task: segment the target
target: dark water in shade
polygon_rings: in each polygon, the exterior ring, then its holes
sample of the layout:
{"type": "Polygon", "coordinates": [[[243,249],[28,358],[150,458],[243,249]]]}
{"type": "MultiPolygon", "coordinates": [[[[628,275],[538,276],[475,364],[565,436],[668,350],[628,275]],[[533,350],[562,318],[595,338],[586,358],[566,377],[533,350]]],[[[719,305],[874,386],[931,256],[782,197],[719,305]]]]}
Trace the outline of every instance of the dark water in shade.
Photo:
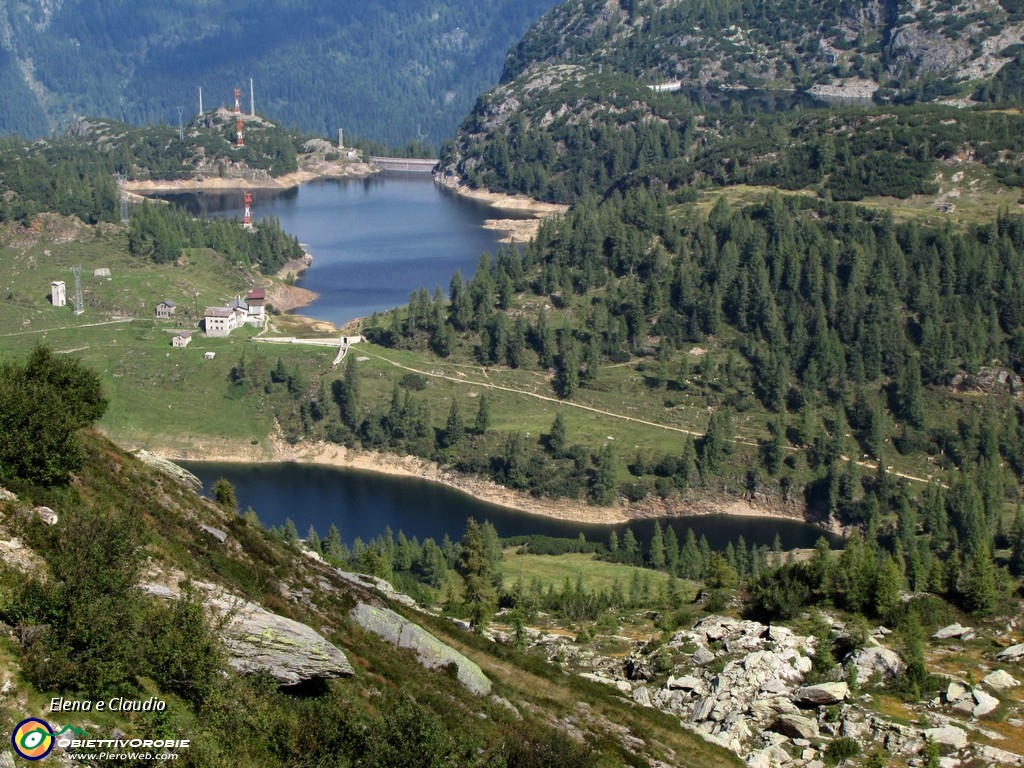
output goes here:
{"type": "MultiPolygon", "coordinates": [[[[479,501],[458,491],[420,479],[389,476],[370,472],[290,463],[259,465],[179,462],[203,481],[205,491],[221,476],[234,484],[241,509],[252,506],[264,525],[281,525],[290,517],[303,537],[312,525],[322,537],[333,522],[339,529],[344,540],[350,543],[358,536],[366,541],[382,533],[386,526],[421,540],[430,536],[439,542],[446,533],[454,540],[461,538],[467,517],[490,521],[502,536],[533,534],[576,538],[581,531],[590,540],[606,541],[611,529],[622,535],[627,525],[584,525],[532,515],[479,501]]],[[[666,522],[674,527],[681,542],[688,526],[699,537],[704,534],[713,548],[722,548],[742,535],[747,543],[771,546],[777,531],[785,548],[811,547],[823,533],[814,527],[794,521],[726,516],[676,518],[666,522]]],[[[653,521],[645,520],[629,524],[640,540],[647,541],[653,528],[653,521]]]]}
{"type": "MultiPolygon", "coordinates": [[[[411,293],[424,286],[431,294],[439,286],[446,298],[451,277],[457,269],[467,278],[473,274],[482,252],[496,253],[500,234],[483,228],[484,219],[500,217],[492,208],[460,197],[433,182],[428,174],[396,174],[390,172],[363,179],[317,181],[283,192],[253,191],[253,217],[274,216],[286,231],[295,236],[314,257],[312,267],[299,278],[297,285],[317,292],[321,297],[297,313],[341,325],[352,319],[406,304],[411,293]]],[[[245,208],[241,192],[229,194],[178,195],[165,197],[193,211],[240,218],[245,208]]]]}

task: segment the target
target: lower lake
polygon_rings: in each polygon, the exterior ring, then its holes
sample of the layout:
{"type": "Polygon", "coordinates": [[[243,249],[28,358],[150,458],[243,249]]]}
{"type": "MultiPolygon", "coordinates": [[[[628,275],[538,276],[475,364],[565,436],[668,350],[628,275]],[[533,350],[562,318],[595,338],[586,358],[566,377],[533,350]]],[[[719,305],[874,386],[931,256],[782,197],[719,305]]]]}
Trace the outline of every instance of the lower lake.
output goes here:
{"type": "MultiPolygon", "coordinates": [[[[453,541],[461,538],[468,517],[490,521],[501,536],[536,534],[576,538],[581,531],[590,541],[606,541],[612,529],[621,535],[628,525],[587,525],[534,515],[479,501],[455,489],[414,478],[396,477],[373,472],[291,463],[260,465],[221,463],[180,462],[182,466],[200,477],[206,493],[218,478],[225,478],[234,485],[241,510],[251,506],[265,526],[279,526],[290,518],[304,538],[311,525],[322,538],[332,524],[337,525],[343,540],[350,544],[357,537],[366,541],[382,533],[386,526],[421,540],[430,536],[439,542],[447,534],[453,541]]],[[[811,547],[822,534],[834,543],[839,539],[799,521],[719,515],[665,519],[662,524],[672,524],[681,542],[687,528],[692,528],[697,537],[706,536],[713,549],[721,549],[742,535],[747,543],[771,546],[777,532],[785,548],[811,547]]],[[[650,539],[654,520],[639,520],[628,524],[642,542],[650,539]]]]}

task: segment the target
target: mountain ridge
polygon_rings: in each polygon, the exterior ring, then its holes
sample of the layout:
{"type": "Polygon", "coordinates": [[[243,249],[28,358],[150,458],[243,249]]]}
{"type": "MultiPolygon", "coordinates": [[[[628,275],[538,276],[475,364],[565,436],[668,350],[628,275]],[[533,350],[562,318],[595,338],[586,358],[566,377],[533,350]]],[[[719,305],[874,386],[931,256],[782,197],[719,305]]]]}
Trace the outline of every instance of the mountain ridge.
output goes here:
{"type": "Polygon", "coordinates": [[[134,123],[177,122],[177,107],[195,115],[200,86],[208,108],[233,103],[233,88],[242,88],[248,112],[249,78],[255,79],[256,110],[283,124],[332,136],[342,127],[349,134],[397,145],[419,138],[437,145],[452,129],[480,90],[497,81],[503,53],[552,0],[530,0],[520,3],[499,0],[486,6],[454,0],[433,0],[425,6],[401,0],[383,0],[354,9],[346,5],[326,6],[304,0],[214,3],[204,0],[169,5],[148,1],[116,5],[88,0],[18,0],[0,8],[0,79],[3,89],[0,130],[35,137],[60,131],[77,116],[107,117],[134,123]]]}

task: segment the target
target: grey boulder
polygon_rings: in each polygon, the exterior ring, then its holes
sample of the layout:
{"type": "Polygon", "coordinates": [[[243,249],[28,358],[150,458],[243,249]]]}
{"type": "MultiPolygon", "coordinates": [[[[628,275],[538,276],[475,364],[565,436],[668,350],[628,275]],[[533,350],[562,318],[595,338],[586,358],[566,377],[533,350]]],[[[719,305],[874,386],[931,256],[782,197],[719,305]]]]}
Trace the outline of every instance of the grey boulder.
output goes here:
{"type": "Polygon", "coordinates": [[[469,691],[480,695],[490,694],[492,684],[477,664],[439,640],[422,628],[391,610],[377,607],[364,603],[359,603],[351,611],[351,617],[360,626],[398,647],[412,650],[425,668],[441,668],[454,664],[457,678],[469,691]]]}

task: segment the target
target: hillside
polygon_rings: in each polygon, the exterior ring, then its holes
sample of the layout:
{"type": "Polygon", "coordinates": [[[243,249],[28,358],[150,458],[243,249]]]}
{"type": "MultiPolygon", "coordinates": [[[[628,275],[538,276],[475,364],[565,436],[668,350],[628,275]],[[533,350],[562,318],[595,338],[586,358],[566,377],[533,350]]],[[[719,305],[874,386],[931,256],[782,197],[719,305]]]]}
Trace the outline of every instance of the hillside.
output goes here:
{"type": "MultiPolygon", "coordinates": [[[[71,738],[177,741],[178,763],[190,766],[401,765],[526,766],[735,765],[735,760],[654,711],[636,711],[602,685],[565,679],[558,667],[474,637],[375,580],[342,571],[230,508],[201,499],[187,483],[124,452],[98,435],[87,432],[78,437],[80,454],[48,442],[44,454],[65,456],[73,473],[34,474],[29,461],[16,468],[5,462],[0,497],[0,611],[5,630],[0,638],[0,724],[9,733],[28,716],[43,719],[55,734],[67,724],[79,730],[71,738]],[[387,629],[404,615],[402,651],[387,629]],[[158,704],[132,712],[121,701],[158,704]],[[68,711],[51,710],[54,696],[68,702],[68,711]],[[106,712],[94,702],[119,701],[106,712]],[[224,733],[245,733],[245,739],[223,739],[224,733]]],[[[95,764],[58,744],[53,750],[63,765],[95,764]]],[[[83,376],[75,363],[61,368],[66,384],[83,376]]],[[[120,759],[121,765],[152,765],[153,758],[120,759]]],[[[5,365],[0,374],[9,385],[12,368],[5,365]]],[[[11,759],[10,743],[0,753],[4,761],[11,759]]],[[[147,753],[141,741],[130,752],[147,753]]]]}
{"type": "Polygon", "coordinates": [[[248,112],[249,78],[255,79],[256,111],[281,124],[332,137],[343,127],[348,137],[360,136],[399,146],[418,138],[436,146],[448,135],[479,92],[497,81],[504,52],[552,2],[546,0],[482,3],[447,0],[419,3],[391,0],[354,5],[274,0],[259,2],[193,0],[171,4],[152,1],[113,4],[89,0],[6,2],[0,14],[0,131],[34,138],[63,130],[76,116],[104,117],[132,123],[177,123],[179,106],[187,119],[198,111],[198,89],[202,87],[206,109],[232,105],[234,88],[242,88],[248,112]]]}
{"type": "Polygon", "coordinates": [[[539,21],[512,51],[506,61],[502,83],[555,64],[597,64],[648,83],[689,89],[737,87],[814,90],[865,99],[879,91],[879,98],[915,101],[968,92],[970,85],[993,76],[1016,56],[1024,29],[1023,9],[1016,2],[983,0],[966,5],[930,0],[916,3],[822,0],[810,3],[773,0],[756,4],[737,0],[711,4],[681,0],[582,0],[560,4],[539,21]]]}
{"type": "Polygon", "coordinates": [[[975,111],[919,106],[941,101],[962,106],[1020,103],[1018,50],[1024,24],[998,4],[980,4],[971,15],[941,3],[923,3],[913,15],[870,3],[858,7],[820,2],[791,8],[784,2],[763,3],[748,14],[741,3],[709,4],[685,3],[565,3],[550,11],[508,55],[501,85],[482,97],[442,153],[441,179],[564,203],[654,174],[676,187],[706,188],[744,184],[806,190],[838,200],[858,200],[872,196],[909,197],[937,192],[933,180],[944,166],[964,164],[994,171],[1000,183],[1015,185],[1020,152],[1017,110],[975,111]],[[813,96],[844,97],[833,108],[813,96]],[[1004,126],[989,124],[996,113],[1009,122],[1004,126]]]}
{"type": "MultiPolygon", "coordinates": [[[[856,758],[864,766],[918,765],[946,754],[966,766],[1020,763],[1020,664],[1024,651],[1013,617],[1020,607],[1007,579],[988,570],[996,606],[948,603],[931,594],[901,594],[897,565],[876,543],[853,534],[837,557],[822,539],[812,554],[730,545],[723,554],[660,527],[643,547],[630,532],[607,543],[530,536],[503,549],[492,526],[469,519],[460,542],[409,539],[389,532],[348,548],[337,529],[300,541],[293,525],[265,531],[251,509],[239,516],[231,485],[219,480],[204,501],[181,469],[150,454],[129,455],[88,428],[107,406],[95,375],[72,358],[37,347],[24,362],[0,364],[0,422],[7,438],[0,459],[0,691],[0,725],[14,733],[12,747],[31,759],[50,749],[63,766],[96,765],[95,749],[123,744],[119,765],[159,764],[153,754],[174,754],[186,766],[479,766],[483,768],[574,768],[761,765],[794,766],[856,758]],[[245,731],[246,739],[224,740],[223,733],[245,731]],[[416,597],[395,591],[390,578],[416,597]]],[[[1011,538],[1014,563],[1024,557],[1024,517],[1018,516],[1011,538]]],[[[969,554],[961,583],[980,584],[969,554]]]]}

